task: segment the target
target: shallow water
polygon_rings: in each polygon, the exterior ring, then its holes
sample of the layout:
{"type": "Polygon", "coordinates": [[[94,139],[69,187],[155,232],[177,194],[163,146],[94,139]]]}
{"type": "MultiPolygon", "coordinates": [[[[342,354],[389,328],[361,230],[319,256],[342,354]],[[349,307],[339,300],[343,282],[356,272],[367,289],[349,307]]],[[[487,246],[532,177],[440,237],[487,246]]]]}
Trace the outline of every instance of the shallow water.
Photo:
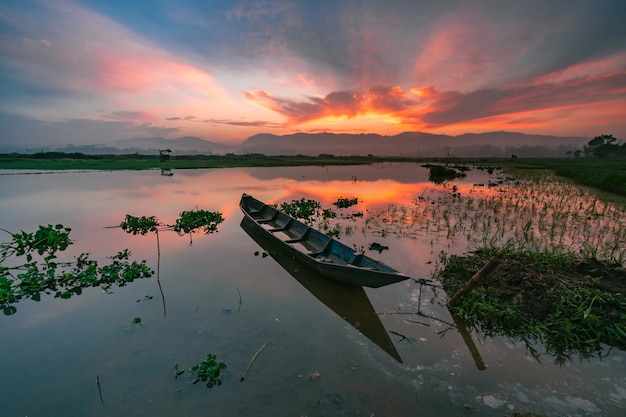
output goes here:
{"type": "Polygon", "coordinates": [[[322,283],[289,262],[278,263],[273,257],[254,256],[265,249],[242,228],[238,202],[243,191],[270,203],[311,197],[329,208],[338,197],[359,197],[359,204],[342,212],[364,211],[364,219],[336,221],[351,228],[343,243],[365,248],[374,241],[389,247],[389,251],[366,253],[415,278],[429,278],[442,252],[464,253],[473,246],[459,235],[449,239],[441,224],[432,219],[427,231],[423,219],[383,220],[399,210],[426,212],[426,207],[448,207],[453,184],[463,197],[470,196],[476,201],[496,194],[495,188],[478,186],[496,178],[479,169],[444,187],[428,183],[428,171],[416,164],[382,164],[367,166],[181,170],[166,178],[157,171],[95,172],[46,174],[0,175],[0,227],[12,231],[36,229],[37,225],[61,223],[72,228],[73,245],[68,255],[88,252],[100,260],[126,248],[156,269],[156,237],[132,236],[115,227],[127,214],[153,216],[172,224],[180,211],[198,208],[221,212],[226,219],[215,235],[182,236],[160,233],[161,260],[160,277],[163,299],[155,278],[136,281],[107,295],[96,287],[66,301],[45,295],[40,302],[20,301],[14,316],[0,316],[1,354],[0,402],[3,416],[84,415],[125,416],[215,415],[220,416],[281,415],[296,416],[414,416],[468,415],[501,416],[511,412],[538,412],[549,415],[618,416],[626,405],[626,353],[612,350],[603,358],[557,366],[546,356],[540,364],[527,353],[525,344],[503,338],[486,339],[473,332],[466,338],[449,325],[453,320],[444,306],[445,294],[411,280],[378,289],[353,290],[322,283]],[[200,361],[209,352],[228,365],[222,385],[209,390],[185,377],[174,380],[172,372],[175,363],[188,367],[200,361]],[[250,361],[264,343],[268,341],[241,382],[250,361]],[[132,326],[134,317],[141,317],[142,326],[132,326]],[[101,402],[95,378],[100,377],[101,402]]]}

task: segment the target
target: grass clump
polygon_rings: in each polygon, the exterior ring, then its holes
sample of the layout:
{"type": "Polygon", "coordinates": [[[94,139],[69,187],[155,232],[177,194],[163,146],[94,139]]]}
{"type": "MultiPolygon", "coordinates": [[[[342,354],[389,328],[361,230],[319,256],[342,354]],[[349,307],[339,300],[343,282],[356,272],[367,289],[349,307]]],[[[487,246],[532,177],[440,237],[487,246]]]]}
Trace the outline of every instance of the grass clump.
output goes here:
{"type": "Polygon", "coordinates": [[[578,258],[572,254],[551,252],[500,250],[481,250],[467,257],[451,256],[444,259],[443,268],[437,274],[448,294],[453,295],[491,256],[498,254],[502,256],[502,262],[473,292],[465,296],[459,306],[453,308],[453,313],[457,314],[471,326],[487,336],[501,335],[525,341],[531,354],[538,360],[540,355],[533,346],[539,342],[544,344],[547,354],[554,357],[556,363],[563,364],[577,354],[582,359],[603,355],[606,345],[626,351],[626,272],[621,267],[594,259],[578,258]]]}

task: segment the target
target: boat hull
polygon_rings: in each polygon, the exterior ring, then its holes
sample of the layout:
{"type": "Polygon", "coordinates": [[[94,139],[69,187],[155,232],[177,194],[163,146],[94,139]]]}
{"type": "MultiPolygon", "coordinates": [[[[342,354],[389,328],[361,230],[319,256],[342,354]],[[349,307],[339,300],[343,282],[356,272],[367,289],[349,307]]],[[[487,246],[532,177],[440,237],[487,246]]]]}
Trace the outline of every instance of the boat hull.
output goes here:
{"type": "Polygon", "coordinates": [[[245,217],[249,220],[256,231],[272,239],[285,251],[289,253],[300,262],[325,277],[353,285],[376,288],[405,280],[409,277],[382,263],[355,251],[337,240],[333,239],[276,209],[258,200],[247,194],[243,194],[240,203],[240,207],[245,217]]]}

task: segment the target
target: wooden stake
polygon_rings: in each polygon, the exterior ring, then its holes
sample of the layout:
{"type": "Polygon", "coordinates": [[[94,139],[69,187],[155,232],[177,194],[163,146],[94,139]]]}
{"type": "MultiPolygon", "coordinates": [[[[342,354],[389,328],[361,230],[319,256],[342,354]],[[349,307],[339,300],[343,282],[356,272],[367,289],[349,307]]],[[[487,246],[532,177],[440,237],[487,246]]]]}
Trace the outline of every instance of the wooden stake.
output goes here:
{"type": "Polygon", "coordinates": [[[242,375],[240,379],[241,382],[244,382],[246,374],[250,369],[255,361],[257,357],[266,346],[267,345],[269,341],[266,341],[261,347],[255,354],[249,364],[247,368],[242,375]]]}
{"type": "Polygon", "coordinates": [[[501,260],[501,256],[493,256],[486,265],[481,268],[468,282],[448,301],[447,305],[451,307],[458,306],[460,303],[463,296],[468,293],[472,291],[480,282],[485,279],[490,272],[499,264],[501,260]]]}

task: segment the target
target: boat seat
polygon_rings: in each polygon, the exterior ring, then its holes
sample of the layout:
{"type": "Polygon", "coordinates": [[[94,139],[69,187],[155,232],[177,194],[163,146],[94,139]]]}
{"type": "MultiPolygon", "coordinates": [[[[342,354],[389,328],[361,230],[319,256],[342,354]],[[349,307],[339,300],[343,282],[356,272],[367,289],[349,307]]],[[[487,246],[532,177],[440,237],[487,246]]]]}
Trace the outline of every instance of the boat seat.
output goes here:
{"type": "Polygon", "coordinates": [[[278,232],[283,231],[288,228],[284,226],[283,227],[279,227],[266,230],[269,232],[278,232]]]}
{"type": "Polygon", "coordinates": [[[307,254],[312,257],[317,257],[325,254],[332,241],[329,240],[324,246],[324,247],[319,250],[310,252],[307,254]]]}
{"type": "Polygon", "coordinates": [[[269,218],[267,217],[256,219],[254,220],[258,223],[261,224],[268,223],[272,222],[276,218],[278,213],[274,212],[269,218]]]}
{"type": "MultiPolygon", "coordinates": [[[[276,232],[283,231],[290,227],[292,220],[293,219],[289,219],[284,225],[274,228],[270,229],[267,230],[270,232],[276,232]]],[[[272,220],[273,222],[273,219],[272,220]]]]}

